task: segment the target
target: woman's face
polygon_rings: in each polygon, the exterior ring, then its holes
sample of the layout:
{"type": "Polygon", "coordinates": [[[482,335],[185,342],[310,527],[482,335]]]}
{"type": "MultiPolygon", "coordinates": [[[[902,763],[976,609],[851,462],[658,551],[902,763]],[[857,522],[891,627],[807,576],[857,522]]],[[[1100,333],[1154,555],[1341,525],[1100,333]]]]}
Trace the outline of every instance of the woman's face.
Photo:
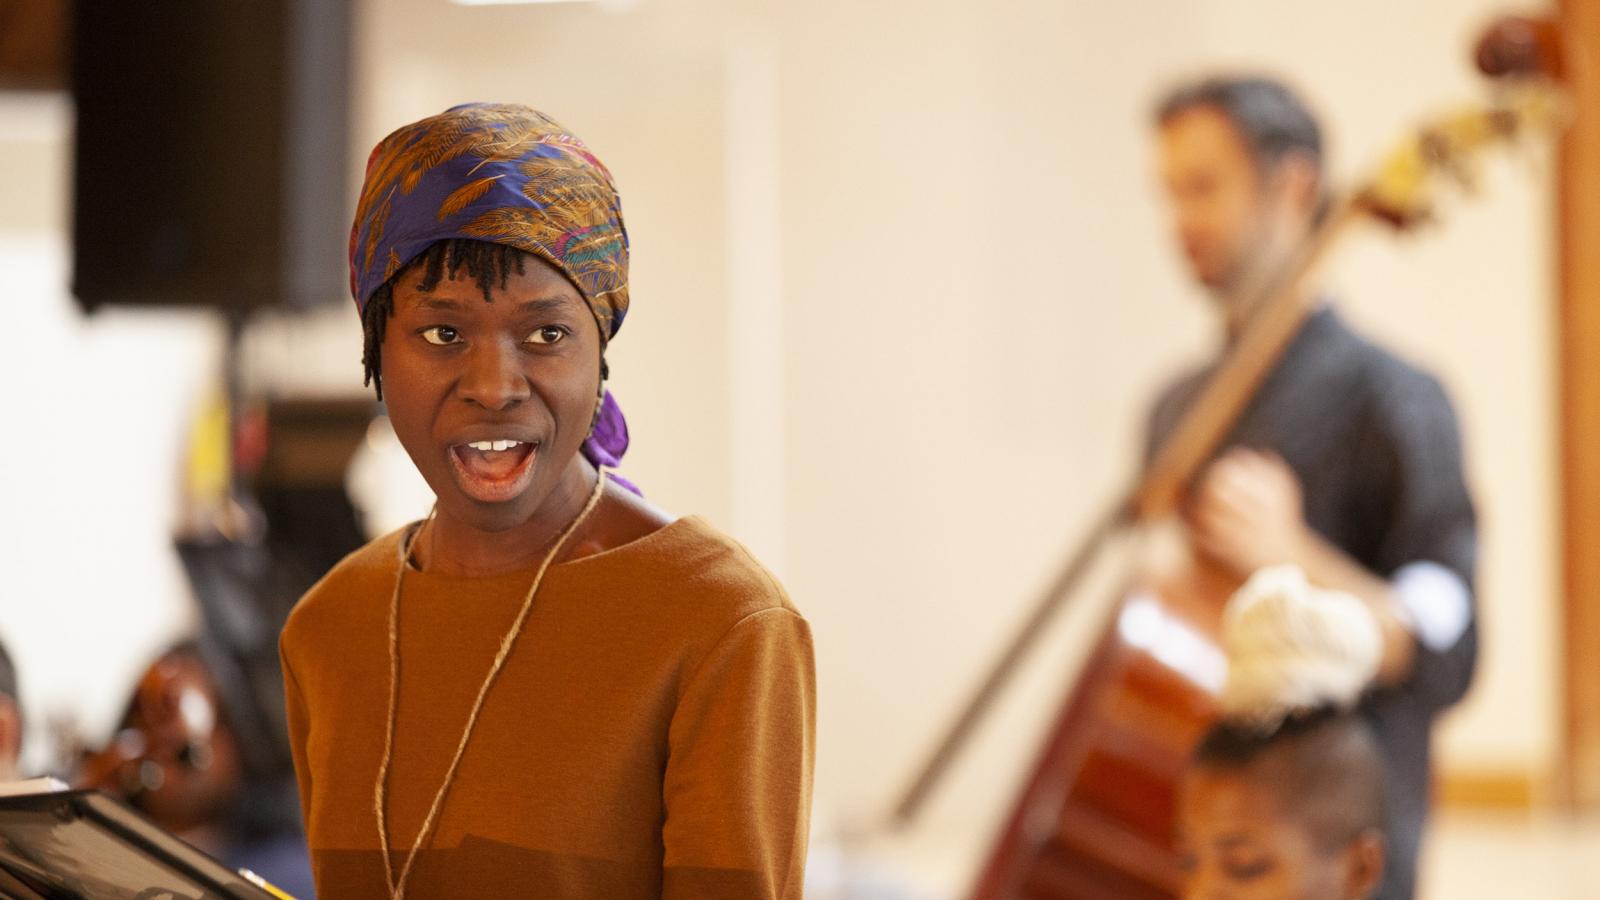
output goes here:
{"type": "Polygon", "coordinates": [[[1188,867],[1183,897],[1187,900],[1351,900],[1368,897],[1376,887],[1382,864],[1381,844],[1376,837],[1365,837],[1334,853],[1318,845],[1303,822],[1284,814],[1278,793],[1243,772],[1200,769],[1188,775],[1180,800],[1179,821],[1188,867]]]}
{"type": "Polygon", "coordinates": [[[461,269],[458,278],[444,278],[429,292],[420,291],[420,266],[400,275],[393,287],[394,310],[381,347],[383,394],[398,438],[438,498],[438,514],[486,532],[506,531],[532,519],[563,478],[578,472],[578,452],[591,427],[600,388],[600,344],[597,323],[574,286],[553,266],[530,256],[521,274],[512,272],[504,288],[492,290],[487,302],[476,280],[461,269]]]}

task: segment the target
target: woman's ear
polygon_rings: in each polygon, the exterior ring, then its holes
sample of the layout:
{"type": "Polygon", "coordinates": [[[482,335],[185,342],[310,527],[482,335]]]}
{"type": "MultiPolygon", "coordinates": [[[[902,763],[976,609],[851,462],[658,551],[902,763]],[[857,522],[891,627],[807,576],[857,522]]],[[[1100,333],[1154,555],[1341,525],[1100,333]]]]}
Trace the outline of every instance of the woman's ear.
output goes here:
{"type": "Polygon", "coordinates": [[[1383,876],[1386,852],[1383,836],[1377,830],[1368,830],[1357,837],[1346,851],[1346,860],[1348,895],[1352,900],[1363,900],[1375,896],[1383,876]]]}

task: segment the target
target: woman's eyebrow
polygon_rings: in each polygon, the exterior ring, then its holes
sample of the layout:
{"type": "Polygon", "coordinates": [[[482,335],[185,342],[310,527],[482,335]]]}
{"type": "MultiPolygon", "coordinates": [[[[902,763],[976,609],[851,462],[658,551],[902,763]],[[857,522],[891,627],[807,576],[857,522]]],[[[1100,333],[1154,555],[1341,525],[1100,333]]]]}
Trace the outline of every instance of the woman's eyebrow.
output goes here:
{"type": "Polygon", "coordinates": [[[460,303],[450,298],[424,294],[416,298],[416,307],[449,311],[461,311],[464,307],[460,303]]]}
{"type": "Polygon", "coordinates": [[[539,298],[523,301],[516,305],[516,311],[520,313],[552,313],[565,311],[575,306],[575,302],[571,297],[564,295],[558,295],[550,297],[539,298]]]}
{"type": "MultiPolygon", "coordinates": [[[[566,295],[556,295],[550,297],[538,298],[522,301],[516,304],[515,308],[518,313],[550,313],[562,311],[574,307],[578,302],[566,295]]],[[[420,308],[449,311],[463,311],[468,307],[458,300],[448,297],[424,294],[416,298],[415,305],[420,308]]]]}

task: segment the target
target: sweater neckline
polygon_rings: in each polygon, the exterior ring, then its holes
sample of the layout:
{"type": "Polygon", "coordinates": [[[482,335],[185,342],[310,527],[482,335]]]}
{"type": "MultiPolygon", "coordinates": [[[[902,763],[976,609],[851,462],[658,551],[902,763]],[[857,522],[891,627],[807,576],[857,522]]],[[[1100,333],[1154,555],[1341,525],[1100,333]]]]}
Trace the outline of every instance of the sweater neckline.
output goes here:
{"type": "MultiPolygon", "coordinates": [[[[682,530],[704,528],[702,517],[693,515],[680,517],[649,533],[622,544],[574,559],[553,564],[550,569],[550,575],[571,571],[583,566],[648,551],[656,545],[676,536],[682,530]]],[[[404,566],[407,579],[419,579],[439,583],[470,583],[485,584],[511,580],[526,581],[531,578],[539,564],[521,567],[492,575],[482,576],[445,574],[416,568],[408,560],[404,566]]],[[[392,552],[397,555],[425,520],[417,520],[396,531],[392,552]]]]}

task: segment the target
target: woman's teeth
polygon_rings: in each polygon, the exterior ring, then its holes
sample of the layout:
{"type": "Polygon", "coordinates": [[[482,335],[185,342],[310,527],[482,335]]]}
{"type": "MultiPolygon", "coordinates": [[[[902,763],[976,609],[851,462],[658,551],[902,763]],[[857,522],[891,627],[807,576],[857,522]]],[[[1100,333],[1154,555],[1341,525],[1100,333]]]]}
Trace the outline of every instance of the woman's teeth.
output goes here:
{"type": "Polygon", "coordinates": [[[473,441],[453,447],[449,455],[456,473],[458,485],[472,498],[484,502],[498,502],[511,499],[526,489],[534,474],[534,460],[539,443],[510,439],[473,441]]]}
{"type": "Polygon", "coordinates": [[[495,451],[504,451],[521,445],[522,442],[514,440],[497,440],[493,441],[481,441],[471,442],[466,445],[476,450],[484,452],[495,451]]]}

